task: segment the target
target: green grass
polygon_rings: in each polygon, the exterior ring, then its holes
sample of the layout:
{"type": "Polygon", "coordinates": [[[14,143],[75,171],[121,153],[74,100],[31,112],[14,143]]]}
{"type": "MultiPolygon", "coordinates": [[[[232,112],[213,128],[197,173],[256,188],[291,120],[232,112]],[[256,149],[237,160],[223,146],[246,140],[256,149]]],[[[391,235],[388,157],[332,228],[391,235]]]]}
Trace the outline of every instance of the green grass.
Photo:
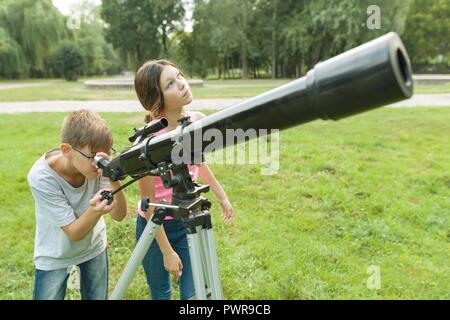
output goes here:
{"type": "Polygon", "coordinates": [[[447,84],[437,85],[419,85],[415,86],[415,90],[414,91],[415,93],[426,94],[435,94],[446,93],[450,93],[450,83],[445,83],[447,84]]]}
{"type": "MultiPolygon", "coordinates": [[[[450,108],[385,108],[335,122],[318,121],[280,132],[280,171],[274,176],[260,176],[261,165],[210,165],[229,196],[235,210],[234,224],[229,227],[222,222],[212,192],[206,196],[214,202],[212,212],[222,285],[226,299],[450,299],[449,255],[450,229],[450,177],[450,125],[450,108]],[[372,264],[381,268],[381,290],[367,289],[368,269],[372,264]]],[[[0,299],[31,299],[33,282],[34,203],[26,179],[27,173],[33,163],[44,151],[57,145],[63,113],[2,115],[0,119],[0,177],[2,182],[0,188],[0,299]]],[[[134,206],[138,199],[137,187],[133,184],[126,192],[130,208],[128,217],[121,224],[106,217],[108,231],[111,293],[135,244],[134,206]]],[[[141,124],[142,114],[101,114],[113,128],[117,148],[124,148],[133,126],[141,124]]],[[[125,296],[126,299],[148,299],[148,291],[141,267],[125,296]]],[[[68,299],[79,297],[77,292],[69,292],[68,299]]]]}
{"type": "MultiPolygon", "coordinates": [[[[42,80],[42,82],[51,82],[42,86],[8,89],[0,90],[0,101],[30,101],[53,100],[137,100],[134,90],[98,90],[85,88],[83,83],[87,79],[81,79],[76,82],[68,82],[64,80],[42,80]]],[[[291,81],[291,79],[279,79],[275,80],[267,79],[259,80],[211,80],[205,81],[205,87],[198,88],[192,87],[193,94],[196,99],[233,98],[245,98],[254,96],[260,94],[291,81]]],[[[450,93],[450,84],[444,85],[415,86],[415,93],[450,93]]],[[[22,82],[30,82],[28,79],[22,82]]],[[[35,80],[31,82],[40,82],[35,80]]]]}

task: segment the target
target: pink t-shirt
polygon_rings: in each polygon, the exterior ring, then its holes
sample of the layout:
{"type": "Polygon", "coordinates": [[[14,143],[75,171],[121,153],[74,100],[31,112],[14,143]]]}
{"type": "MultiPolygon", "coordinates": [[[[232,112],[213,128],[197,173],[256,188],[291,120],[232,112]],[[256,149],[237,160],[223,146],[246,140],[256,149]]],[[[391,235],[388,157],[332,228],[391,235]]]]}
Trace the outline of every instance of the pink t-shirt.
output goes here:
{"type": "MultiPolygon", "coordinates": [[[[172,188],[165,188],[161,178],[157,176],[153,177],[154,181],[155,203],[159,203],[160,200],[164,199],[166,203],[170,203],[172,199],[172,188]]],[[[189,171],[191,175],[193,181],[197,180],[199,167],[196,165],[188,165],[189,171]]],[[[186,112],[189,117],[190,115],[190,121],[194,121],[198,119],[198,115],[192,112],[186,112]]],[[[140,215],[145,218],[145,214],[140,208],[139,204],[138,202],[137,210],[140,215]]],[[[166,129],[162,129],[154,134],[157,136],[166,133],[166,129]]],[[[165,220],[169,220],[174,219],[171,217],[166,217],[165,220]]]]}

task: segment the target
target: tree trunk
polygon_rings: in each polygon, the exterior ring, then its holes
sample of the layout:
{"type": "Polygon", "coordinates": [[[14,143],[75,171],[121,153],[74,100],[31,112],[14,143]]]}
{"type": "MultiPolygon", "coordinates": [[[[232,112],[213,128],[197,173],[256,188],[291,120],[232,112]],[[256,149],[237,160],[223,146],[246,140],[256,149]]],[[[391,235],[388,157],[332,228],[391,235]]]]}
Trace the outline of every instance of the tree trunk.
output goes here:
{"type": "Polygon", "coordinates": [[[225,59],[225,66],[224,79],[230,78],[229,77],[229,60],[227,56],[225,59]]]}
{"type": "Polygon", "coordinates": [[[162,33],[161,37],[163,48],[164,56],[166,59],[169,55],[168,54],[167,39],[168,41],[167,30],[167,24],[163,24],[162,27],[162,33]]]}
{"type": "Polygon", "coordinates": [[[248,79],[248,59],[246,49],[244,49],[242,55],[242,78],[244,79],[248,79]]]}
{"type": "Polygon", "coordinates": [[[276,79],[276,68],[277,64],[276,53],[276,23],[277,17],[276,13],[277,9],[277,0],[274,0],[273,8],[272,25],[273,23],[272,38],[272,79],[276,79]]]}
{"type": "Polygon", "coordinates": [[[136,47],[136,52],[137,64],[135,65],[141,65],[142,63],[142,57],[140,45],[138,44],[136,47]]]}

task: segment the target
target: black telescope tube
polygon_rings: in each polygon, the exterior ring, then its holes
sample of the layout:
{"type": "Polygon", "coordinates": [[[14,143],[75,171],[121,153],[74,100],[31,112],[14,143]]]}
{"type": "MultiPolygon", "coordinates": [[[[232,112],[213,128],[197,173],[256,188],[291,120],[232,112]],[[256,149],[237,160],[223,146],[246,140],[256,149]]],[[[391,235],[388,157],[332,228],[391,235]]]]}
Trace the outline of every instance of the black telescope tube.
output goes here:
{"type": "MultiPolygon", "coordinates": [[[[202,137],[202,133],[209,129],[219,130],[225,138],[227,129],[255,129],[258,134],[258,129],[284,129],[318,119],[329,120],[336,120],[379,107],[411,97],[413,92],[413,86],[411,65],[405,48],[397,33],[391,32],[387,34],[318,64],[303,77],[238,104],[210,115],[183,128],[178,128],[162,135],[145,139],[130,150],[112,161],[111,165],[122,169],[123,174],[130,174],[155,168],[156,164],[163,161],[170,161],[174,142],[183,129],[183,135],[190,135],[192,141],[197,137],[202,137]],[[140,153],[142,161],[136,159],[140,153]]],[[[202,140],[196,150],[193,141],[192,148],[193,153],[203,151],[211,142],[202,140]]],[[[236,143],[225,139],[222,148],[236,143]]]]}
{"type": "MultiPolygon", "coordinates": [[[[329,119],[336,120],[379,107],[411,97],[413,92],[413,86],[411,66],[406,50],[399,36],[394,31],[318,64],[303,77],[238,104],[208,116],[183,129],[183,134],[189,134],[193,140],[196,131],[205,131],[212,128],[220,130],[225,137],[226,129],[284,129],[318,119],[329,119]]],[[[180,127],[172,131],[154,138],[148,146],[150,160],[155,163],[164,160],[171,151],[174,137],[180,134],[180,127]]],[[[202,141],[202,149],[212,142],[202,141]]]]}

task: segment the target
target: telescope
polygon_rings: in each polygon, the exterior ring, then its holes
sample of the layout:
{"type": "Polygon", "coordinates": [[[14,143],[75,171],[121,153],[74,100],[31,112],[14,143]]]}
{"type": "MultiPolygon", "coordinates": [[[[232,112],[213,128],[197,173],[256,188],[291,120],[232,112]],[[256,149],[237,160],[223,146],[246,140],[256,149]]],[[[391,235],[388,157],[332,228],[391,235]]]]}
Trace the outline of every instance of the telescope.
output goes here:
{"type": "MultiPolygon", "coordinates": [[[[98,166],[103,169],[103,175],[108,177],[113,181],[121,180],[129,176],[134,178],[113,192],[106,191],[102,192],[102,198],[112,202],[114,194],[136,180],[149,175],[160,176],[165,188],[173,188],[171,203],[151,203],[147,197],[140,201],[141,210],[145,211],[152,205],[155,209],[142,234],[111,296],[112,299],[119,299],[123,296],[164,219],[169,216],[181,221],[186,229],[189,246],[189,252],[196,295],[196,299],[222,299],[223,295],[218,270],[210,213],[211,203],[199,195],[204,192],[208,192],[209,186],[195,183],[189,173],[188,164],[198,164],[202,162],[204,153],[211,152],[210,141],[203,138],[203,133],[211,129],[225,137],[228,130],[247,130],[252,129],[258,134],[267,133],[271,129],[282,130],[318,119],[327,120],[337,120],[411,97],[413,90],[412,72],[409,59],[403,43],[396,33],[392,32],[318,64],[303,77],[238,104],[193,122],[186,117],[180,119],[181,125],[169,132],[156,136],[156,132],[167,126],[165,119],[160,119],[134,131],[129,141],[135,143],[110,162],[101,158],[95,159],[98,166]],[[174,150],[180,150],[187,162],[179,162],[180,157],[174,158],[174,150]]],[[[240,143],[228,138],[224,143],[215,145],[215,150],[240,143]]]]}
{"type": "MultiPolygon", "coordinates": [[[[318,119],[327,120],[336,120],[360,113],[411,97],[413,88],[411,65],[405,48],[397,33],[391,32],[374,40],[319,63],[303,77],[238,104],[210,115],[189,125],[181,126],[167,133],[157,136],[150,135],[123,152],[109,163],[104,174],[114,181],[123,179],[128,176],[148,174],[162,162],[171,162],[171,153],[179,135],[189,136],[194,140],[195,136],[209,129],[216,129],[225,135],[227,129],[265,129],[277,129],[282,130],[318,119]]],[[[191,147],[192,152],[202,153],[210,142],[202,141],[191,147]]],[[[226,147],[236,142],[227,140],[221,147],[226,147]]]]}

